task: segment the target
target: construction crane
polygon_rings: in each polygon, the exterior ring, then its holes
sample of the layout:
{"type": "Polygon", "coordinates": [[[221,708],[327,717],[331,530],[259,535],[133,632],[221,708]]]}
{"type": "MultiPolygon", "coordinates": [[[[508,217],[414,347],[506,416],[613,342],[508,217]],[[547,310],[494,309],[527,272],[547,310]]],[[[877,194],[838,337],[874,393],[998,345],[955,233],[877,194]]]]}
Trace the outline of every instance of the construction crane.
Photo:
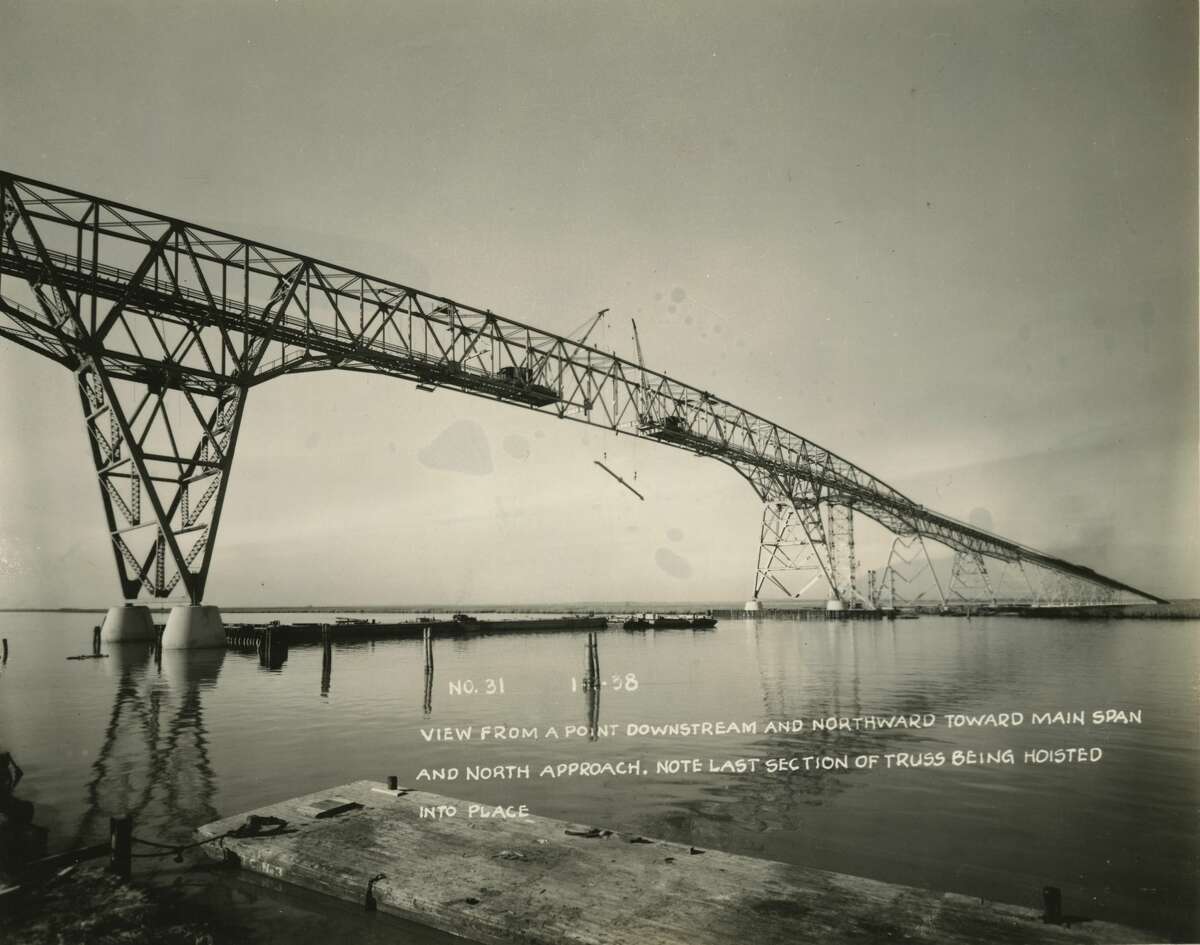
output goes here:
{"type": "MultiPolygon", "coordinates": [[[[646,372],[644,360],[637,327],[636,320],[631,319],[632,328],[640,374],[640,389],[644,398],[646,394],[646,372]]],[[[645,411],[642,404],[636,404],[640,422],[645,419],[645,411]]]]}
{"type": "Polygon", "coordinates": [[[588,338],[610,309],[606,308],[599,311],[587,327],[581,338],[576,342],[580,345],[586,344],[588,338]]]}
{"type": "Polygon", "coordinates": [[[637,327],[636,320],[631,319],[633,337],[635,344],[639,367],[644,379],[645,371],[644,360],[637,327]]]}
{"type": "MultiPolygon", "coordinates": [[[[627,481],[603,462],[595,459],[594,463],[610,476],[641,500],[645,501],[644,495],[636,489],[627,481]]],[[[641,386],[645,388],[645,374],[644,361],[636,324],[636,320],[631,320],[639,367],[642,375],[641,386]]],[[[604,308],[597,316],[588,329],[588,333],[608,310],[604,308]]],[[[640,415],[641,411],[641,405],[635,405],[640,415]]],[[[632,478],[637,479],[636,469],[632,478]]],[[[586,340],[586,333],[583,340],[586,340]]]]}

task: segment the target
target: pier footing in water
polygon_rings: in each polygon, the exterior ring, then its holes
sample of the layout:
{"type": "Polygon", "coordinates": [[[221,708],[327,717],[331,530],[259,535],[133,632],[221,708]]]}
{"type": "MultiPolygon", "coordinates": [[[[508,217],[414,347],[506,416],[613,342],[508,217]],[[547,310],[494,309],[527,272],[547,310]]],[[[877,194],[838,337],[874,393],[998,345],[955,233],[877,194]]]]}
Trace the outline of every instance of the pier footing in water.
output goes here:
{"type": "Polygon", "coordinates": [[[109,608],[104,619],[101,630],[101,639],[106,642],[133,642],[154,641],[156,634],[156,630],[149,607],[142,605],[126,604],[109,608]]]}
{"type": "Polygon", "coordinates": [[[211,605],[181,605],[173,608],[170,612],[162,638],[162,649],[192,649],[222,647],[226,646],[226,640],[222,618],[218,607],[211,605]]]}

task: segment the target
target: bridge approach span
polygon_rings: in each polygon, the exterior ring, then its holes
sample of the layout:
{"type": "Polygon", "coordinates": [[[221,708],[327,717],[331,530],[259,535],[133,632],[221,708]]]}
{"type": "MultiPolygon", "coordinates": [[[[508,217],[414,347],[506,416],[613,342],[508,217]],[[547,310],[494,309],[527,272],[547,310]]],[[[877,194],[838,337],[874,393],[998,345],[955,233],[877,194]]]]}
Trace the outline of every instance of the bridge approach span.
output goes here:
{"type": "Polygon", "coordinates": [[[336,369],[390,375],[429,388],[448,388],[669,445],[729,464],[751,483],[764,506],[754,598],[770,583],[792,597],[798,579],[823,580],[836,607],[900,604],[895,587],[927,564],[934,589],[920,591],[928,603],[1111,603],[1126,600],[1161,600],[1147,592],[928,509],[832,451],[710,393],[610,353],[466,304],[277,247],[17,175],[0,172],[0,336],[66,366],[75,376],[123,593],[129,599],[185,594],[196,605],[202,599],[248,391],[285,374],[336,369]],[[853,545],[854,515],[867,515],[896,536],[887,564],[861,589],[853,545]],[[937,576],[924,541],[936,541],[955,552],[949,580],[937,576]]]}

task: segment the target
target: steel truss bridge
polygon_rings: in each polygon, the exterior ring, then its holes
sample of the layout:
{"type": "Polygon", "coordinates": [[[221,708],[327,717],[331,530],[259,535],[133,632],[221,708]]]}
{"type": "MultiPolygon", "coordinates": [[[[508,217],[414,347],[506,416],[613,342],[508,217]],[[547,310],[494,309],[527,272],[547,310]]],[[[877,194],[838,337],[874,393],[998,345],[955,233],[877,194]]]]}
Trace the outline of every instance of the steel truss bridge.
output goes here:
{"type": "Polygon", "coordinates": [[[337,369],[392,376],[428,388],[446,388],[657,442],[725,463],[742,475],[764,504],[753,597],[770,585],[791,597],[824,580],[834,607],[898,606],[915,601],[940,604],[1104,604],[1161,599],[1108,577],[932,511],[822,446],[710,393],[609,353],[460,302],[276,247],[21,176],[0,172],[0,336],[64,365],[74,376],[123,594],[126,598],[186,596],[194,605],[202,600],[248,395],[259,384],[290,374],[337,369]],[[871,518],[895,536],[888,559],[861,588],[854,548],[855,516],[871,518]],[[937,575],[926,543],[943,544],[955,554],[948,578],[937,575]]]}

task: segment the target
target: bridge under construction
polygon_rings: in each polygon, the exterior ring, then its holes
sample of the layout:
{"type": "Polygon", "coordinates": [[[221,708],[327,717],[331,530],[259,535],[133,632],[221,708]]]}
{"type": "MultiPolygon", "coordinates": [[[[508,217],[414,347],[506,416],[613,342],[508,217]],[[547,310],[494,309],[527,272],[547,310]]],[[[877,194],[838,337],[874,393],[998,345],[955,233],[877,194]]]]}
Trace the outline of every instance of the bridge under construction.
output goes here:
{"type": "Polygon", "coordinates": [[[831,609],[897,608],[919,601],[940,606],[1071,606],[1164,601],[1150,593],[931,510],[824,447],[710,393],[595,347],[460,302],[267,244],[6,172],[0,172],[0,336],[67,367],[75,379],[125,606],[111,610],[104,633],[114,638],[153,632],[145,599],[187,598],[169,618],[163,645],[200,645],[220,629],[219,611],[202,602],[248,394],[257,385],[285,375],[334,369],[387,375],[428,388],[450,389],[653,441],[724,463],[740,473],[763,503],[751,608],[768,589],[794,598],[823,581],[831,609]],[[853,532],[858,515],[873,520],[894,536],[886,562],[860,576],[853,532]],[[954,554],[948,574],[937,574],[929,544],[943,545],[954,554]]]}

